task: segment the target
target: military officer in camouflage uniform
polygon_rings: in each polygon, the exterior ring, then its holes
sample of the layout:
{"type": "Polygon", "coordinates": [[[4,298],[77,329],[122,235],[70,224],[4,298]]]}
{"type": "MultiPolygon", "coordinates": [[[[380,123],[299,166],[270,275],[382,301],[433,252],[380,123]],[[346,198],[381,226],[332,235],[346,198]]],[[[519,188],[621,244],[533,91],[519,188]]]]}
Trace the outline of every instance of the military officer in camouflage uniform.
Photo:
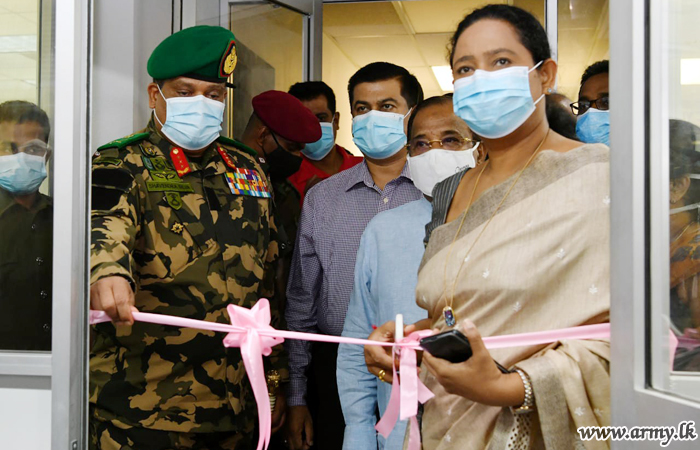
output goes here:
{"type": "MultiPolygon", "coordinates": [[[[221,27],[198,26],[180,31],[165,39],[154,51],[148,62],[148,71],[155,81],[148,86],[149,105],[155,113],[146,130],[98,148],[92,167],[91,309],[104,310],[114,322],[96,325],[90,361],[90,442],[93,449],[249,449],[256,438],[257,409],[239,350],[223,347],[224,334],[134,322],[133,310],[225,323],[229,322],[226,305],[253,306],[260,297],[270,298],[274,317],[279,315],[274,298],[274,265],[278,257],[278,240],[269,183],[253,152],[220,135],[227,81],[236,63],[235,38],[231,32],[221,27]]],[[[286,360],[279,345],[266,360],[267,370],[276,370],[283,379],[287,376],[286,360]]],[[[273,430],[282,426],[285,401],[279,392],[272,418],[273,430]]]]}

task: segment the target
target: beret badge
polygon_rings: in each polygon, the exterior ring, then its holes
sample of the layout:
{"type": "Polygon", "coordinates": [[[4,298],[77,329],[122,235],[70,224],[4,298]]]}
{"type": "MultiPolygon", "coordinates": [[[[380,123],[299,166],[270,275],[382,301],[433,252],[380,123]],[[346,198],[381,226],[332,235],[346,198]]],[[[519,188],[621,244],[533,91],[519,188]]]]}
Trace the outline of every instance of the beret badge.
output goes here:
{"type": "Polygon", "coordinates": [[[226,78],[232,74],[237,64],[237,55],[236,50],[235,41],[231,40],[222,58],[220,66],[220,76],[226,78]]]}

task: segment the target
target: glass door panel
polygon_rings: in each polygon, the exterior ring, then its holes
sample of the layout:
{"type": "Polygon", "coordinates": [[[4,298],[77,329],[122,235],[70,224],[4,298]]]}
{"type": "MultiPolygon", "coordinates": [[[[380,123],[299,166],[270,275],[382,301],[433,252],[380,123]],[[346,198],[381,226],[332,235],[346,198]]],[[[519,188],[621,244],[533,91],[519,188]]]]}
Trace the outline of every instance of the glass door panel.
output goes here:
{"type": "Polygon", "coordinates": [[[700,4],[687,0],[672,0],[659,5],[659,19],[652,23],[651,32],[659,37],[659,44],[654,46],[649,70],[660,88],[659,95],[651,97],[652,111],[651,172],[652,219],[652,250],[658,251],[658,260],[665,254],[670,255],[670,263],[662,268],[652,265],[652,284],[652,304],[649,312],[652,332],[651,346],[652,384],[655,388],[689,399],[700,401],[700,105],[700,41],[694,28],[700,17],[700,4]]]}
{"type": "Polygon", "coordinates": [[[292,84],[303,81],[304,73],[304,23],[308,19],[306,15],[295,10],[271,2],[261,1],[259,2],[231,3],[229,13],[229,25],[237,40],[238,63],[232,76],[235,87],[228,106],[229,123],[232,137],[240,137],[252,112],[251,99],[261,92],[273,89],[286,92],[292,84]]]}
{"type": "Polygon", "coordinates": [[[40,1],[22,1],[0,0],[0,307],[4,313],[0,316],[0,350],[25,351],[47,351],[51,350],[52,274],[52,233],[53,214],[50,171],[53,112],[41,103],[40,92],[53,90],[53,79],[40,78],[41,64],[51,61],[50,48],[41,46],[42,39],[41,28],[42,18],[40,1]]]}

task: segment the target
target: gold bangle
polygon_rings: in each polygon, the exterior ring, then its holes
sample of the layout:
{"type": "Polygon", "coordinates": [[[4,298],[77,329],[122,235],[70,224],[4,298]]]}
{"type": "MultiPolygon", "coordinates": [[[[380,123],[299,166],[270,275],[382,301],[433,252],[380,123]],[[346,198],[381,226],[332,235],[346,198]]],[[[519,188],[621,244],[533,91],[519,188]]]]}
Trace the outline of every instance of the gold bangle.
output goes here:
{"type": "Polygon", "coordinates": [[[378,373],[378,377],[380,381],[385,382],[387,381],[383,378],[386,376],[386,372],[384,369],[380,369],[380,370],[378,373]]]}

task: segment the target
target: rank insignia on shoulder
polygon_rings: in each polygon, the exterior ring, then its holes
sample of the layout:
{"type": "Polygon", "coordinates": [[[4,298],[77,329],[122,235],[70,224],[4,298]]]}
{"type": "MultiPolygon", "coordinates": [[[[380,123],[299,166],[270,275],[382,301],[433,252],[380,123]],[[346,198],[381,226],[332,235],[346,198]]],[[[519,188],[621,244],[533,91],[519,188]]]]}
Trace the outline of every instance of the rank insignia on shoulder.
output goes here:
{"type": "Polygon", "coordinates": [[[226,172],[225,178],[229,187],[234,195],[245,195],[264,198],[270,198],[271,194],[266,182],[258,173],[255,169],[251,169],[235,168],[233,172],[226,172]]]}
{"type": "Polygon", "coordinates": [[[171,231],[174,233],[178,234],[182,234],[184,227],[181,223],[177,222],[173,224],[170,230],[171,231]]]}

